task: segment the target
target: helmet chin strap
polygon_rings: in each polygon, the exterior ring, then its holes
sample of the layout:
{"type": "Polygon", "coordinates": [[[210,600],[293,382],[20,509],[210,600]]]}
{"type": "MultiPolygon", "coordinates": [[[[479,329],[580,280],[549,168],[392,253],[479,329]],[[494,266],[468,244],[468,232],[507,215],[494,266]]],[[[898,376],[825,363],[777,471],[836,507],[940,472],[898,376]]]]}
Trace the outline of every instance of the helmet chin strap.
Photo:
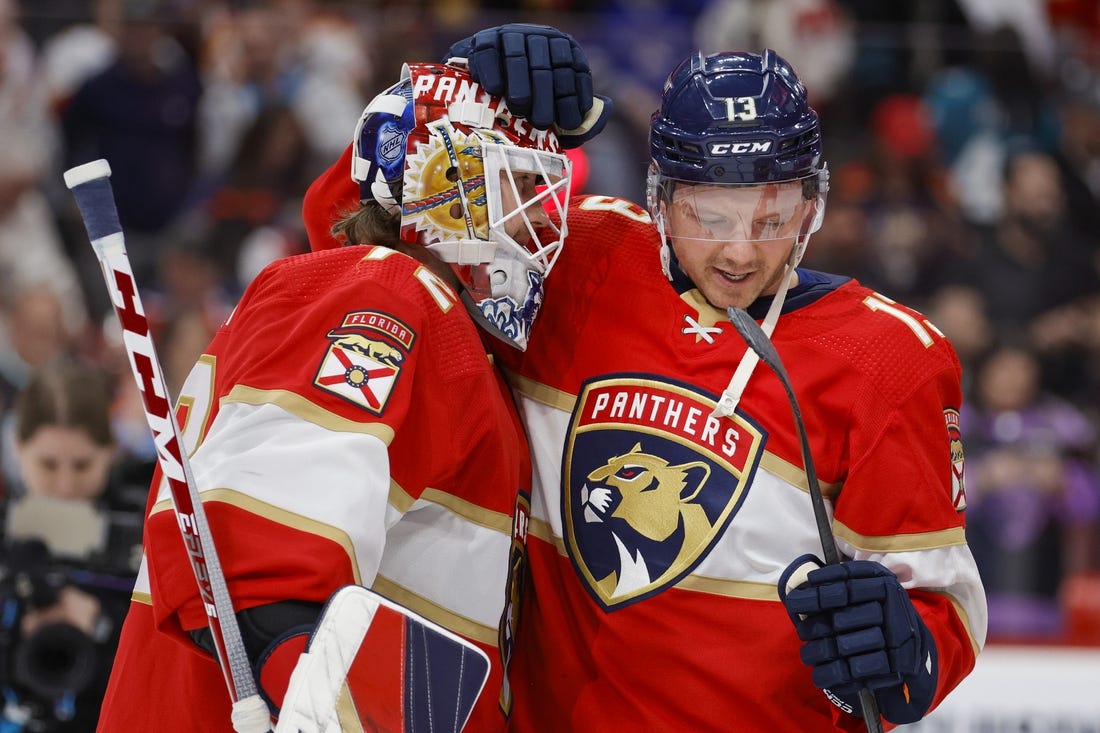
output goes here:
{"type": "MultiPolygon", "coordinates": [[[[751,376],[760,360],[759,356],[752,348],[747,348],[730,381],[711,414],[716,417],[728,417],[733,415],[751,376]]],[[[796,240],[788,260],[784,267],[784,272],[780,285],[760,327],[770,340],[775,328],[786,298],[795,269],[805,250],[810,235],[806,234],[801,236],[796,240]]]]}
{"type": "Polygon", "coordinates": [[[652,217],[657,228],[661,244],[660,251],[660,261],[663,273],[670,283],[673,279],[671,271],[671,247],[665,231],[663,213],[659,212],[653,212],[652,217]]]}
{"type": "Polygon", "coordinates": [[[443,261],[451,264],[468,265],[489,264],[495,259],[497,242],[477,239],[451,239],[425,245],[425,249],[429,250],[443,261]]]}

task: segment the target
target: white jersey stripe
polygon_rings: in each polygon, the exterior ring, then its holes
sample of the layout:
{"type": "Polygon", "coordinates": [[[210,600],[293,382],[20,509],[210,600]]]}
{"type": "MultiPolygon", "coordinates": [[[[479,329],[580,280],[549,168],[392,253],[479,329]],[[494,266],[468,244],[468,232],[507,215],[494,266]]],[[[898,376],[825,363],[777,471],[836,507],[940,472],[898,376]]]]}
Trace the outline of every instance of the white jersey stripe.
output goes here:
{"type": "Polygon", "coordinates": [[[511,538],[510,530],[500,531],[468,520],[437,504],[421,500],[415,503],[412,509],[390,532],[390,542],[384,552],[380,572],[387,579],[411,592],[477,623],[493,629],[495,634],[505,593],[511,538]],[[454,560],[455,556],[470,558],[456,574],[454,560]]]}

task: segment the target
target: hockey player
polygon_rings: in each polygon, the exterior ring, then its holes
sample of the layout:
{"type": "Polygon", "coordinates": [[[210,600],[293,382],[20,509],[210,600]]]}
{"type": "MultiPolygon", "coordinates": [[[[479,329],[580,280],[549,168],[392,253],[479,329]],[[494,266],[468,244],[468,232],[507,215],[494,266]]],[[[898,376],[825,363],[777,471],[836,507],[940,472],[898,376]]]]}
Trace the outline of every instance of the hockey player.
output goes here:
{"type": "MultiPolygon", "coordinates": [[[[570,202],[569,236],[546,294],[538,331],[523,354],[502,353],[528,430],[535,470],[528,538],[530,586],[512,668],[514,731],[617,730],[862,731],[859,691],[871,689],[887,727],[923,718],[969,673],[985,640],[985,597],[965,536],[960,367],[951,345],[924,316],[845,277],[798,268],[811,235],[822,222],[828,183],[818,119],[793,68],[773,51],[690,56],[670,74],[652,121],[648,208],[604,196],[585,196],[570,202]],[[801,403],[843,563],[824,567],[796,431],[782,384],[757,363],[727,316],[727,307],[747,309],[774,341],[801,403]]],[[[452,50],[470,58],[474,76],[507,86],[524,80],[521,43],[501,44],[507,28],[466,39],[452,50]]],[[[330,201],[307,200],[306,214],[318,223],[330,201]]]]}
{"type": "MultiPolygon", "coordinates": [[[[370,103],[356,129],[351,172],[360,187],[333,231],[349,246],[276,261],[257,277],[188,377],[179,405],[182,428],[240,627],[262,694],[277,713],[292,669],[328,598],[343,585],[364,584],[474,643],[492,659],[491,674],[466,730],[503,731],[510,702],[502,680],[514,622],[509,571],[521,569],[522,535],[513,532],[513,514],[525,505],[530,476],[529,452],[512,399],[487,350],[488,333],[505,349],[525,346],[563,236],[569,165],[553,133],[534,129],[481,89],[460,65],[410,64],[400,82],[370,103]],[[547,226],[546,205],[557,209],[554,226],[547,226]]],[[[146,555],[98,726],[100,731],[230,731],[230,706],[200,597],[164,490],[151,496],[145,535],[146,555]]],[[[347,685],[361,730],[372,728],[372,701],[349,676],[347,685]]],[[[410,721],[416,711],[408,711],[407,731],[435,730],[410,721]]],[[[375,658],[352,667],[370,677],[375,658]]]]}
{"type": "Polygon", "coordinates": [[[963,451],[959,432],[960,366],[951,345],[924,316],[842,276],[799,269],[799,262],[823,215],[828,182],[818,118],[795,71],[776,52],[691,55],[670,74],[651,124],[648,211],[599,196],[572,201],[569,237],[558,265],[565,288],[548,285],[539,333],[525,353],[507,361],[536,460],[528,549],[534,595],[518,639],[514,675],[516,731],[624,729],[794,731],[863,730],[858,691],[871,688],[887,724],[921,719],[972,670],[987,630],[984,592],[964,534],[963,451]],[[796,432],[782,384],[747,349],[726,314],[729,306],[746,309],[771,337],[786,366],[806,420],[814,462],[829,499],[833,531],[845,563],[821,568],[821,551],[796,432]]]}

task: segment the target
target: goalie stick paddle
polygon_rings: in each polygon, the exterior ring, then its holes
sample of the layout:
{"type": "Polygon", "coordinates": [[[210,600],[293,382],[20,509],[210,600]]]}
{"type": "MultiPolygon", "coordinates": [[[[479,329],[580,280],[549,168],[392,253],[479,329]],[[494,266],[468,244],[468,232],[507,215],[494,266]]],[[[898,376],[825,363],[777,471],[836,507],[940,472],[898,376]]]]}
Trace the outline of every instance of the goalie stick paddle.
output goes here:
{"type": "MultiPolygon", "coordinates": [[[[746,343],[777,376],[787,395],[799,437],[804,469],[824,559],[827,564],[836,564],[841,561],[814,466],[807,433],[801,411],[788,375],[775,347],[763,330],[747,312],[731,306],[727,311],[734,326],[746,343]]],[[[882,733],[883,729],[876,699],[870,689],[864,688],[859,694],[865,726],[869,733],[882,733]]]]}
{"type": "Polygon", "coordinates": [[[270,730],[270,716],[266,705],[257,691],[225,581],[182,441],[171,399],[155,349],[130,263],[109,177],[111,173],[108,161],[101,159],[67,170],[64,174],[65,185],[72,191],[100,266],[123,332],[123,340],[157,450],[158,464],[168,484],[182,538],[186,548],[214,641],[218,659],[233,706],[233,727],[239,733],[262,733],[270,730]]]}

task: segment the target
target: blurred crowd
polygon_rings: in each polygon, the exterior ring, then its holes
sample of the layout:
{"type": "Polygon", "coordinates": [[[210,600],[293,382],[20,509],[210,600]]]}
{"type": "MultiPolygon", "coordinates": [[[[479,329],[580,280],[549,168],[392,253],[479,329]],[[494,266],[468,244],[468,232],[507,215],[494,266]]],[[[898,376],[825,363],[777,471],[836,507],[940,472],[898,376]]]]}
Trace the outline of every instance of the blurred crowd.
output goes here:
{"type": "Polygon", "coordinates": [[[587,190],[644,201],[648,122],[668,70],[691,49],[774,48],[798,69],[822,118],[832,183],[824,226],[814,238],[803,266],[852,275],[886,295],[917,307],[954,342],[964,367],[967,401],[961,417],[967,467],[968,533],[990,596],[991,641],[1100,643],[1100,5],[1094,0],[929,0],[916,4],[862,0],[530,0],[518,3],[272,0],[0,0],[0,495],[8,505],[29,493],[15,408],[29,385],[59,363],[80,367],[63,374],[104,395],[112,473],[145,484],[155,455],[96,261],[60,173],[72,165],[107,157],[129,251],[170,387],[174,392],[251,277],[274,258],[308,250],[299,208],[308,182],[341,153],[366,101],[396,77],[402,60],[437,59],[454,40],[490,24],[519,21],[550,23],[577,36],[590,56],[598,90],[615,98],[615,113],[605,133],[587,145],[587,190]]]}

